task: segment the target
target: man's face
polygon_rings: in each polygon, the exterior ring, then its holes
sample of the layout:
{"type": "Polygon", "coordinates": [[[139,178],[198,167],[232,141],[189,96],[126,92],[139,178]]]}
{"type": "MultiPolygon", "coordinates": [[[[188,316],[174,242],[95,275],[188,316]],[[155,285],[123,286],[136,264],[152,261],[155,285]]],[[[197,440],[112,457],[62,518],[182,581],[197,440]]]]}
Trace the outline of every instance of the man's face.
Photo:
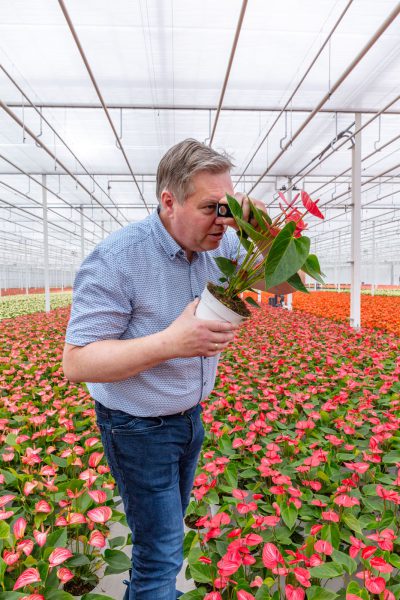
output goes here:
{"type": "Polygon", "coordinates": [[[216,249],[219,245],[226,228],[221,222],[221,218],[216,216],[216,206],[219,200],[227,193],[233,196],[234,190],[229,172],[214,174],[206,172],[200,172],[193,177],[192,182],[193,193],[187,198],[183,204],[179,204],[175,198],[165,209],[167,220],[162,219],[171,236],[186,250],[189,260],[193,251],[199,252],[216,249]]]}

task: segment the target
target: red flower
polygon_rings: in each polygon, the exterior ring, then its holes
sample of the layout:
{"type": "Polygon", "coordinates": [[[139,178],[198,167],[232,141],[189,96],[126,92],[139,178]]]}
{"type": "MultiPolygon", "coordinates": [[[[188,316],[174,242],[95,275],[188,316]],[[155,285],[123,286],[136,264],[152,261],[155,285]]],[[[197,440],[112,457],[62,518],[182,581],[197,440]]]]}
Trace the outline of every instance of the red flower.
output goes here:
{"type": "Polygon", "coordinates": [[[311,575],[305,568],[297,567],[294,570],[294,574],[298,582],[305,587],[310,587],[311,585],[310,580],[309,582],[311,575]]]}
{"type": "Polygon", "coordinates": [[[88,541],[88,542],[91,546],[101,548],[105,547],[106,543],[106,540],[104,536],[101,532],[97,530],[93,530],[88,541]]]}
{"type": "Polygon", "coordinates": [[[386,586],[386,584],[385,580],[381,577],[368,577],[365,581],[365,586],[367,590],[374,594],[378,594],[382,593],[386,586]]]}
{"type": "Polygon", "coordinates": [[[287,600],[304,600],[305,596],[305,592],[304,589],[287,584],[285,588],[285,595],[287,600]]]}
{"type": "Polygon", "coordinates": [[[242,590],[238,590],[237,593],[237,600],[256,600],[254,595],[253,595],[246,591],[242,590]]]}
{"type": "Polygon", "coordinates": [[[203,600],[224,600],[219,592],[212,591],[214,592],[210,592],[205,595],[203,600]]]}
{"type": "Polygon", "coordinates": [[[264,546],[262,556],[263,563],[266,568],[271,569],[278,567],[279,564],[284,564],[284,560],[283,557],[276,546],[272,543],[266,543],[264,546]]]}
{"type": "Polygon", "coordinates": [[[301,192],[301,200],[303,205],[309,213],[321,219],[324,219],[324,215],[322,214],[317,206],[319,199],[313,202],[308,194],[308,193],[303,190],[301,192]]]}
{"type": "Polygon", "coordinates": [[[324,540],[320,540],[315,543],[314,548],[316,552],[330,556],[333,552],[333,548],[329,541],[324,540]]]}

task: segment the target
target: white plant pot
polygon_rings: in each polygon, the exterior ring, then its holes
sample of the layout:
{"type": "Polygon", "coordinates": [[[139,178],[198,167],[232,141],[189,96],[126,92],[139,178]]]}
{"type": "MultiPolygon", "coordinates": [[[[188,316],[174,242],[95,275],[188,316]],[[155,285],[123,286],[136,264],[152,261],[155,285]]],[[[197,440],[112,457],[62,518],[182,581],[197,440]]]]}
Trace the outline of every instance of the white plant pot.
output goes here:
{"type": "Polygon", "coordinates": [[[216,320],[229,322],[233,324],[239,324],[245,320],[245,318],[227,307],[211,294],[206,287],[201,295],[200,302],[196,310],[196,317],[205,320],[216,320]]]}

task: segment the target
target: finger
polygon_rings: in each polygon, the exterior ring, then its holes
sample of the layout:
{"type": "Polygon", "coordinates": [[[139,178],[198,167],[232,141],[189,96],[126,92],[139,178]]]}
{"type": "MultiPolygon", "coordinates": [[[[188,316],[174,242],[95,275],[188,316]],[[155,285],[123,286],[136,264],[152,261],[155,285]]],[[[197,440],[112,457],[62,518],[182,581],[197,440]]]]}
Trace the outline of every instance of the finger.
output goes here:
{"type": "Polygon", "coordinates": [[[205,321],[203,322],[207,324],[208,329],[213,332],[225,333],[230,332],[235,332],[239,329],[239,325],[237,325],[224,321],[208,320],[210,321],[205,321]]]}

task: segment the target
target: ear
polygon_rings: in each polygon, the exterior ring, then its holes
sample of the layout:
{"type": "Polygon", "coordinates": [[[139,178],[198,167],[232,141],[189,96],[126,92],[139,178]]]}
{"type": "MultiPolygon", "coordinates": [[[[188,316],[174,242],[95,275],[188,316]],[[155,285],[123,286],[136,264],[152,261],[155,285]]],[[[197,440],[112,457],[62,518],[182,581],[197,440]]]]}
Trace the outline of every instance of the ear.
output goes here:
{"type": "Polygon", "coordinates": [[[174,196],[168,189],[164,189],[161,194],[160,202],[161,206],[161,210],[163,210],[168,215],[172,214],[174,206],[176,202],[176,200],[174,196]]]}

